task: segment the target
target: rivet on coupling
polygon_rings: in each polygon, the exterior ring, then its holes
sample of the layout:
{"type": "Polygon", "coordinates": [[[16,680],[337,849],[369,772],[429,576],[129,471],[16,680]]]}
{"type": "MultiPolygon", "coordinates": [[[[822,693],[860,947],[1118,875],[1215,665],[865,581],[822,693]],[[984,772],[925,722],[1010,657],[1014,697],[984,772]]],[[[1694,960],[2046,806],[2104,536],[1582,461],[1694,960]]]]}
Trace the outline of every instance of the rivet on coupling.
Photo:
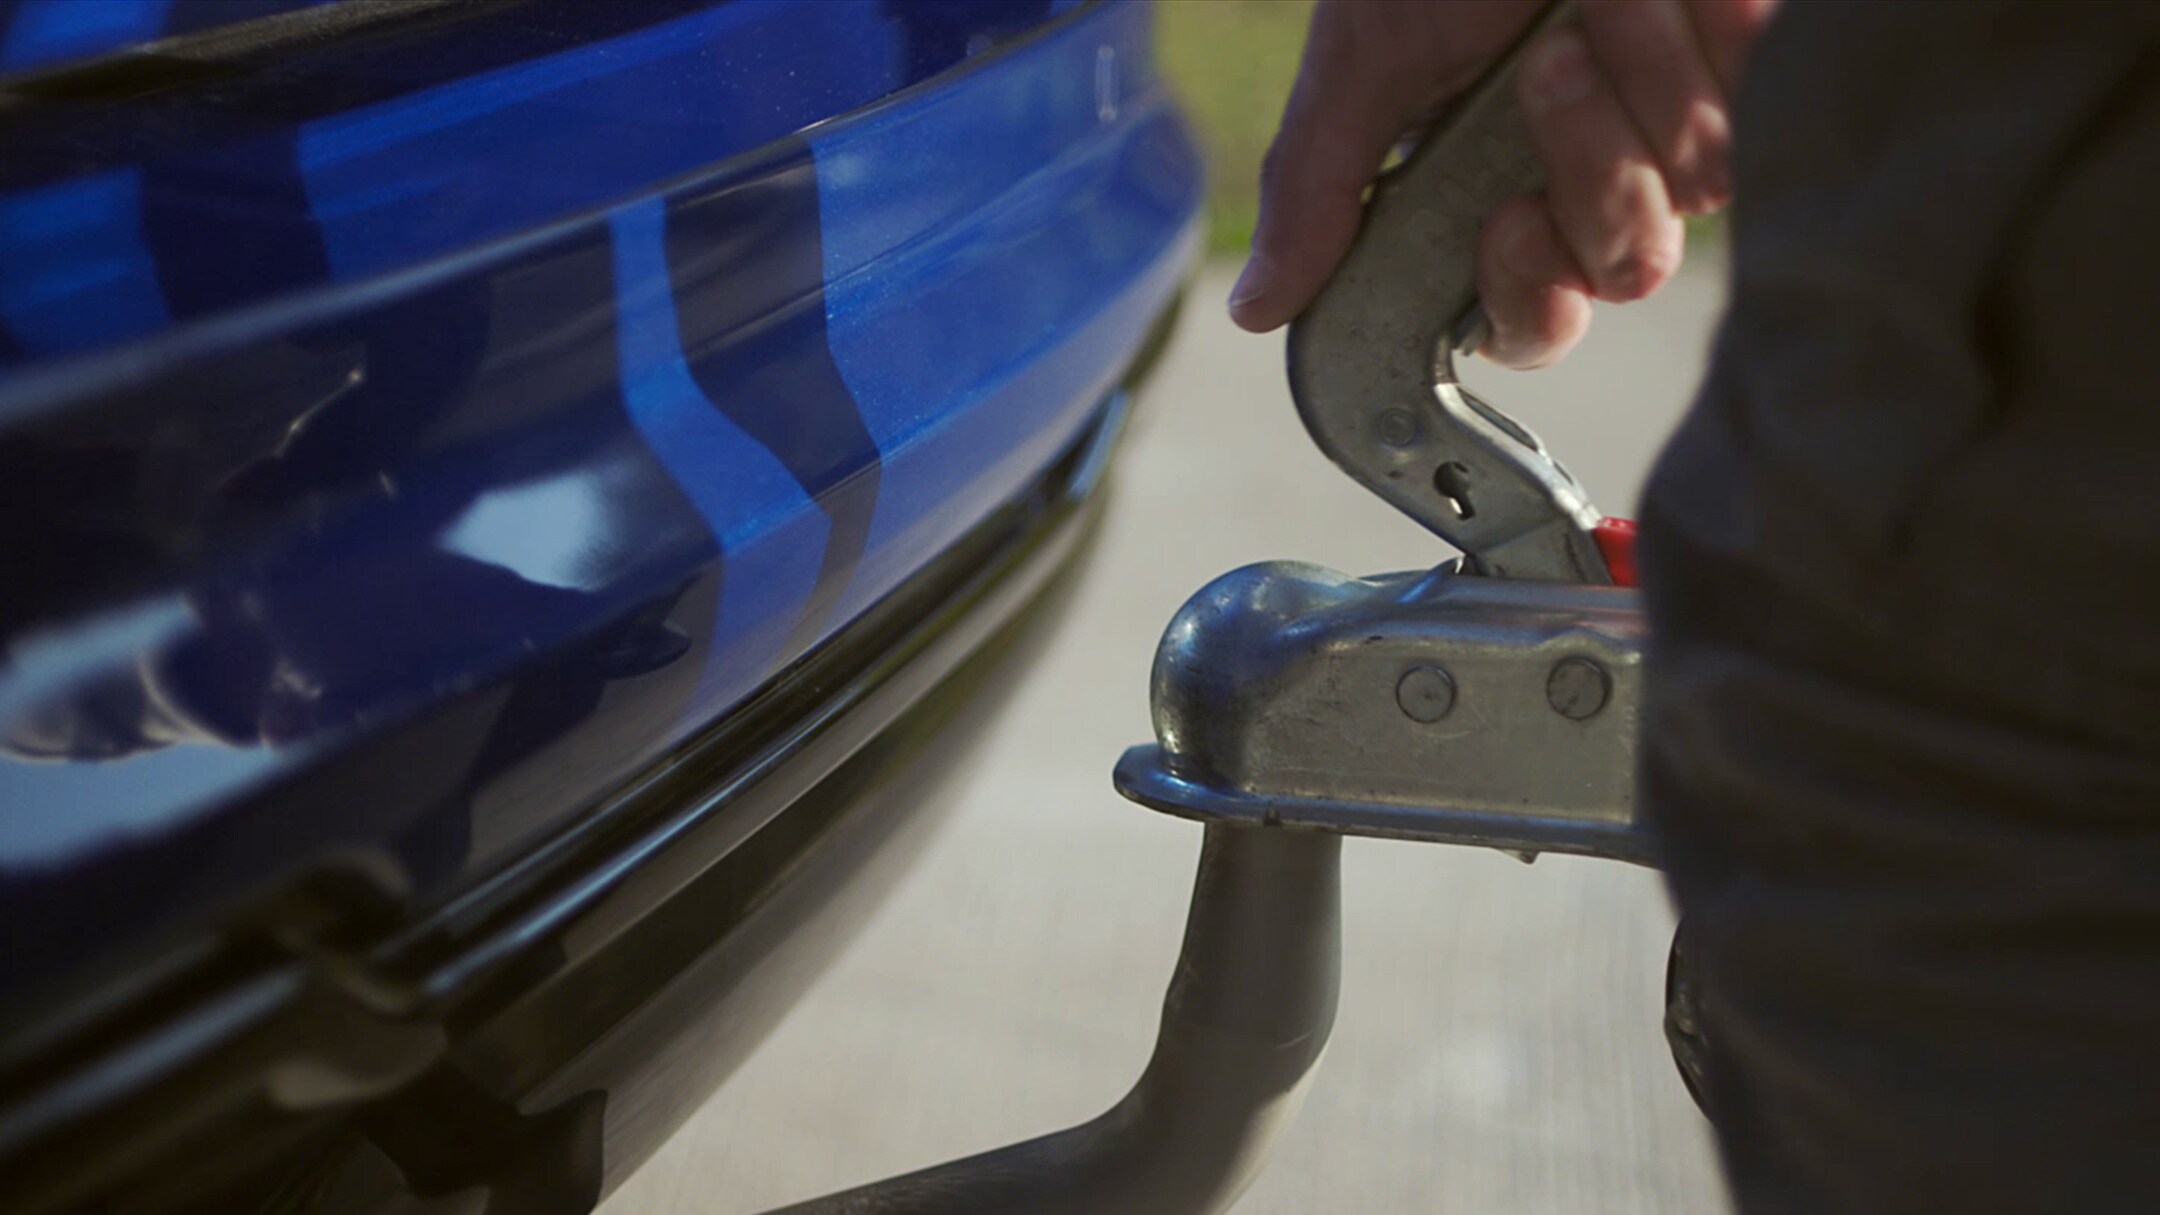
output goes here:
{"type": "Polygon", "coordinates": [[[1455,684],[1445,670],[1436,666],[1426,665],[1411,668],[1401,676],[1396,687],[1396,699],[1403,713],[1414,720],[1423,723],[1438,722],[1451,711],[1455,698],[1455,684]]]}
{"type": "Polygon", "coordinates": [[[1589,658],[1569,657],[1556,662],[1549,675],[1546,690],[1548,702],[1555,711],[1571,720],[1582,721],[1593,717],[1605,707],[1611,691],[1610,678],[1602,666],[1589,658]]]}
{"type": "Polygon", "coordinates": [[[1418,437],[1419,427],[1414,415],[1404,409],[1390,409],[1382,412],[1378,419],[1378,435],[1385,445],[1398,448],[1410,446],[1418,437]]]}

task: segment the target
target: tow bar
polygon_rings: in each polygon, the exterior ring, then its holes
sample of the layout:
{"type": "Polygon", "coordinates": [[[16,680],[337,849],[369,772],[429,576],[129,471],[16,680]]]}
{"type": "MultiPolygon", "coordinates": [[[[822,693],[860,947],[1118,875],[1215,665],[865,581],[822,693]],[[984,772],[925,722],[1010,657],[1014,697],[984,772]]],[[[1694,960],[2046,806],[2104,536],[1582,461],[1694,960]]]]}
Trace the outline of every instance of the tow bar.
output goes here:
{"type": "Polygon", "coordinates": [[[1288,380],[1308,433],[1345,472],[1463,553],[1429,571],[1356,578],[1297,562],[1258,563],[1226,574],[1196,593],[1172,620],[1157,650],[1150,689],[1156,742],[1127,750],[1113,772],[1117,790],[1138,803],[1207,825],[1185,937],[1151,1062],[1127,1097],[1098,1118],[1067,1130],[785,1209],[796,1215],[921,1215],[986,1212],[1070,1215],[1197,1215],[1225,1210],[1241,1193],[1297,1107],[1332,1029],[1339,979],[1339,854],[1342,835],[1479,845],[1529,858],[1550,850],[1651,863],[1632,805],[1644,618],[1632,582],[1632,524],[1604,519],[1532,434],[1458,383],[1452,358],[1481,344],[1485,330],[1474,284],[1480,219],[1501,201],[1544,185],[1515,103],[1514,72],[1529,38],[1572,14],[1565,1],[1551,6],[1400,165],[1376,182],[1352,251],[1288,336],[1288,380]]]}

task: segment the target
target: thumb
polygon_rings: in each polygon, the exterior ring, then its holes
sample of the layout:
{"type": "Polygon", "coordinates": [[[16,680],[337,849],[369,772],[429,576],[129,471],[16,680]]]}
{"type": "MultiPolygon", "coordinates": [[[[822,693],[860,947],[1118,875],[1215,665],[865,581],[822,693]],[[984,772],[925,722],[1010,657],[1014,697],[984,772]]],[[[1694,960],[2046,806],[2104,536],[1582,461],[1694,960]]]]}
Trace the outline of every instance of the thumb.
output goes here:
{"type": "Polygon", "coordinates": [[[1327,46],[1317,22],[1280,128],[1262,163],[1259,208],[1251,255],[1228,301],[1233,321],[1255,334],[1276,329],[1300,313],[1325,283],[1357,234],[1364,194],[1391,147],[1417,113],[1414,105],[1395,112],[1358,79],[1346,57],[1327,46]]]}

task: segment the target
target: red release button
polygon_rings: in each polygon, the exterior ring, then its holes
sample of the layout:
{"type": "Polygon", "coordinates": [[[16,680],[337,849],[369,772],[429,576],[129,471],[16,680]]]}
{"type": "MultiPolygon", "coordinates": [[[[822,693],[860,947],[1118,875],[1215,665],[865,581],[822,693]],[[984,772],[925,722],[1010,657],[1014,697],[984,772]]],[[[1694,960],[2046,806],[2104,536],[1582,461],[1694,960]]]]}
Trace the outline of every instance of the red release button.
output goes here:
{"type": "Polygon", "coordinates": [[[1615,585],[1629,587],[1638,586],[1635,550],[1637,524],[1631,519],[1605,518],[1593,528],[1593,538],[1603,557],[1615,585]]]}

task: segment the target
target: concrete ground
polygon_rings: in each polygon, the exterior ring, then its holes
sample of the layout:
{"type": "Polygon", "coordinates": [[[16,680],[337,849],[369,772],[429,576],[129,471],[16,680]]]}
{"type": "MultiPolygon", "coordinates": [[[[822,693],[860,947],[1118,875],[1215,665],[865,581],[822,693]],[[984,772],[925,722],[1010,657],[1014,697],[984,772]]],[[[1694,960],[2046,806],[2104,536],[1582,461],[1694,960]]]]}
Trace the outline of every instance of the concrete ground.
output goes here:
{"type": "MultiPolygon", "coordinates": [[[[1199,829],[1122,802],[1109,787],[1110,764],[1126,745],[1149,737],[1145,676],[1158,632],[1186,596],[1216,574],[1252,560],[1296,557],[1359,573],[1432,565],[1445,548],[1330,467],[1302,433],[1284,389],[1280,337],[1250,338],[1221,316],[1230,270],[1212,267],[1197,281],[1181,332],[1143,398],[1090,577],[1059,635],[988,741],[988,761],[893,899],[754,1057],[603,1208],[604,1215],[732,1215],[760,1210],[1085,1120],[1122,1095],[1146,1058],[1180,935],[1199,829]]],[[[1611,863],[1548,857],[1532,867],[1483,851],[1352,840],[1345,850],[1344,994],[1333,1042],[1298,1123],[1237,1208],[1239,1214],[1463,1212],[1467,1215],[1696,1215],[1726,1208],[1705,1127],[1682,1089],[1660,1034],[1661,982],[1672,918],[1655,874],[1611,863]]],[[[1722,267],[1704,256],[1648,303],[1603,311],[1593,337],[1562,367],[1524,377],[1485,369],[1472,380],[1492,399],[1536,429],[1611,513],[1628,515],[1655,450],[1691,393],[1722,298],[1722,267]]]]}

